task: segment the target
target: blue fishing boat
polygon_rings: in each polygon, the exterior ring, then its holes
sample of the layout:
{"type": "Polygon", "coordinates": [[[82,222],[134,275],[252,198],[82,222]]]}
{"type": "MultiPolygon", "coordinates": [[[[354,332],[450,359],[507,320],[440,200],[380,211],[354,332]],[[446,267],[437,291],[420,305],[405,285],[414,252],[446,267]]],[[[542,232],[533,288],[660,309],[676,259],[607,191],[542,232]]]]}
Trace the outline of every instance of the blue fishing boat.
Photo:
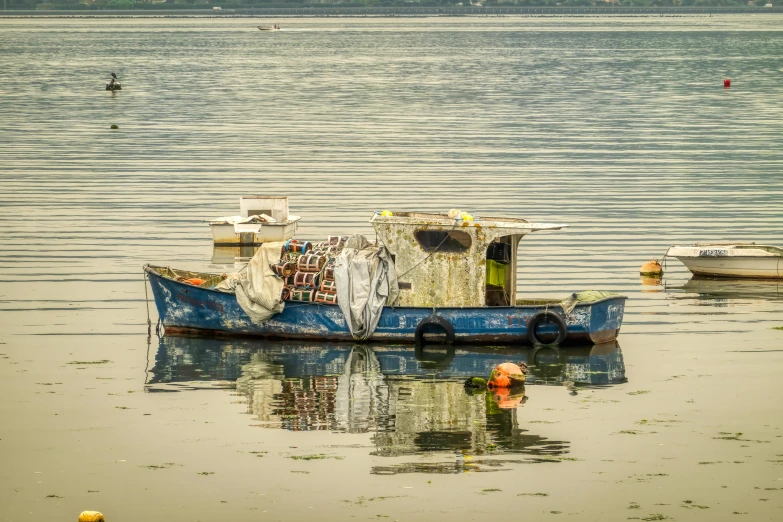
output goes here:
{"type": "Polygon", "coordinates": [[[160,318],[168,335],[256,336],[270,338],[338,341],[357,340],[380,342],[437,342],[483,344],[535,344],[546,345],[593,344],[614,341],[620,331],[626,297],[608,292],[571,293],[564,299],[516,299],[516,275],[518,243],[523,236],[534,231],[560,229],[567,225],[531,223],[523,219],[505,218],[474,218],[463,213],[438,214],[385,212],[375,214],[371,220],[379,242],[369,247],[385,252],[394,289],[373,320],[376,324],[360,339],[352,325],[353,318],[346,319],[347,302],[340,305],[309,301],[287,301],[282,309],[261,321],[251,316],[235,294],[220,289],[224,277],[151,265],[144,265],[160,318]]]}

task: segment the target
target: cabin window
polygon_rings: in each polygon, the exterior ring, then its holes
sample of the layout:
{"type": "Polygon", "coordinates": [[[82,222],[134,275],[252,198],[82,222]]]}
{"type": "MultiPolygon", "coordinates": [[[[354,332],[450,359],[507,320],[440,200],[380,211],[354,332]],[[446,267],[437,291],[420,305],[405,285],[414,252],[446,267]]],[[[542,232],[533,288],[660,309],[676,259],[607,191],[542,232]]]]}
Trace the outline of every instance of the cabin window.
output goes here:
{"type": "Polygon", "coordinates": [[[415,237],[420,246],[427,252],[456,253],[463,253],[470,249],[472,242],[471,237],[468,233],[457,230],[419,230],[415,232],[415,237]]]}

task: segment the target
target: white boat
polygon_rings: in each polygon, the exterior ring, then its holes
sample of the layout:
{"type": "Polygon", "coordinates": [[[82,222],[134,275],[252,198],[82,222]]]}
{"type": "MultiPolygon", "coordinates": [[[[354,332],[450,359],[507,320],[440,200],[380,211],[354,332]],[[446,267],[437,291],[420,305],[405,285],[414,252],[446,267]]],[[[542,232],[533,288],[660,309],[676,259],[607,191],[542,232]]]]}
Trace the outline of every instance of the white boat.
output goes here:
{"type": "Polygon", "coordinates": [[[257,26],[259,30],[264,31],[274,31],[281,30],[280,26],[277,24],[273,25],[267,26],[257,26]]]}
{"type": "Polygon", "coordinates": [[[664,257],[675,257],[685,265],[694,275],[707,276],[746,278],[783,278],[783,249],[774,246],[760,245],[753,243],[695,243],[694,245],[680,246],[671,246],[664,257]]]}
{"type": "Polygon", "coordinates": [[[208,221],[211,229],[214,245],[221,246],[257,245],[267,242],[283,241],[294,237],[300,217],[289,215],[287,196],[245,196],[240,198],[240,215],[215,218],[208,221]]]}

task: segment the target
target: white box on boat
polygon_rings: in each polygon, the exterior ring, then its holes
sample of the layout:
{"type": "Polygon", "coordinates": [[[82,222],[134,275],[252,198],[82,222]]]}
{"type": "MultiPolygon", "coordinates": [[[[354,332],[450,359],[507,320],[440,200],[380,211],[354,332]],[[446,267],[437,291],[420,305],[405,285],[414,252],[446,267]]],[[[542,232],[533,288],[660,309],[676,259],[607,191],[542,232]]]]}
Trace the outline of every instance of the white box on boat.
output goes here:
{"type": "Polygon", "coordinates": [[[290,216],[294,218],[282,223],[246,223],[214,222],[210,223],[214,244],[219,245],[249,245],[290,239],[295,236],[299,216],[290,216]]]}
{"type": "Polygon", "coordinates": [[[240,214],[244,217],[265,214],[272,217],[278,222],[284,222],[288,220],[288,200],[287,196],[244,196],[240,198],[240,214]]]}
{"type": "Polygon", "coordinates": [[[267,242],[282,241],[292,238],[296,233],[299,216],[289,216],[288,209],[288,198],[284,196],[242,196],[240,200],[240,211],[241,215],[219,218],[209,221],[213,239],[214,245],[255,245],[267,242]],[[260,222],[252,220],[253,216],[263,216],[273,218],[267,222],[260,222]]]}

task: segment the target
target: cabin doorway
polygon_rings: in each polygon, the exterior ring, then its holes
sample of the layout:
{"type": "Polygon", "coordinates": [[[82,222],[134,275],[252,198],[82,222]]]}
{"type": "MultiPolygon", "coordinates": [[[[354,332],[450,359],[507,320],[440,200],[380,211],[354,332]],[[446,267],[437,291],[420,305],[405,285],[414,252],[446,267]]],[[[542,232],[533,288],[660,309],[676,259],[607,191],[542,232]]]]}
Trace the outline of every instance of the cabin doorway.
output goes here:
{"type": "Polygon", "coordinates": [[[511,306],[515,292],[512,287],[515,283],[515,271],[516,267],[514,261],[515,256],[513,236],[503,236],[489,244],[486,254],[486,306],[511,306]]]}

